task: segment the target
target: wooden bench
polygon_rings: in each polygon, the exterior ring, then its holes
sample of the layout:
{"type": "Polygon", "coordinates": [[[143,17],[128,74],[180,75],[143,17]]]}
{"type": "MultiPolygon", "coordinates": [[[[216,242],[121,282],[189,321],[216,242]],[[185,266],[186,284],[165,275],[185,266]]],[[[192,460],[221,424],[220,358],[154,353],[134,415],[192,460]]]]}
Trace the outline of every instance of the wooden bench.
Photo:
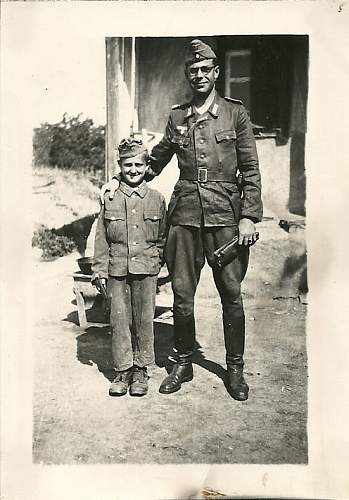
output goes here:
{"type": "Polygon", "coordinates": [[[84,328],[88,325],[86,314],[85,301],[84,294],[89,295],[93,295],[94,292],[96,292],[96,288],[91,284],[91,274],[85,274],[80,271],[73,273],[73,278],[74,282],[73,289],[76,299],[78,315],[79,326],[84,328]]]}
{"type": "MultiPolygon", "coordinates": [[[[80,271],[76,271],[72,276],[74,281],[73,290],[76,298],[78,317],[79,326],[83,328],[98,324],[98,326],[105,325],[109,325],[109,323],[101,322],[103,323],[98,322],[98,323],[87,321],[85,302],[84,294],[92,296],[98,293],[95,287],[91,283],[91,274],[85,274],[80,271]]],[[[157,308],[161,310],[155,318],[155,321],[159,322],[163,321],[167,322],[168,320],[172,321],[172,298],[167,296],[163,297],[163,301],[161,296],[157,295],[156,302],[157,308]]],[[[161,286],[163,282],[167,281],[167,276],[162,277],[161,274],[158,279],[158,285],[161,286]]]]}

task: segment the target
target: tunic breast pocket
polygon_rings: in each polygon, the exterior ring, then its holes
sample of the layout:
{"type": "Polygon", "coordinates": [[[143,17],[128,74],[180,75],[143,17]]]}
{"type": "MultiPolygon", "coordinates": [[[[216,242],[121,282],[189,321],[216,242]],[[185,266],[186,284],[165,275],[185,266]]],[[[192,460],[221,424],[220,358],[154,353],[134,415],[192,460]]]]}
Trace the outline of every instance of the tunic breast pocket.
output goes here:
{"type": "Polygon", "coordinates": [[[160,215],[158,211],[153,209],[145,209],[144,212],[145,231],[145,235],[146,241],[157,243],[158,239],[159,231],[160,219],[160,215]]]}
{"type": "Polygon", "coordinates": [[[236,167],[236,134],[235,130],[228,129],[230,130],[223,130],[215,133],[216,145],[218,156],[220,163],[233,163],[236,167]]]}
{"type": "Polygon", "coordinates": [[[126,241],[126,225],[125,214],[123,211],[113,210],[105,210],[104,218],[108,240],[113,243],[118,243],[126,241]]]}

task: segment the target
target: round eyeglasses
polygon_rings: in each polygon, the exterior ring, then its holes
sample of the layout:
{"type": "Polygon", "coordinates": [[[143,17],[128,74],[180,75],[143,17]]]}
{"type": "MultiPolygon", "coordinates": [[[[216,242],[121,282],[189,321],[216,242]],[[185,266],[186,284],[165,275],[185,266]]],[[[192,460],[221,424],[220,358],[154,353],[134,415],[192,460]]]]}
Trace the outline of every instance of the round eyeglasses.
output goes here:
{"type": "Polygon", "coordinates": [[[215,67],[213,66],[202,66],[200,67],[190,67],[188,70],[190,75],[193,76],[197,76],[199,73],[200,70],[203,75],[208,75],[212,70],[215,67]]]}

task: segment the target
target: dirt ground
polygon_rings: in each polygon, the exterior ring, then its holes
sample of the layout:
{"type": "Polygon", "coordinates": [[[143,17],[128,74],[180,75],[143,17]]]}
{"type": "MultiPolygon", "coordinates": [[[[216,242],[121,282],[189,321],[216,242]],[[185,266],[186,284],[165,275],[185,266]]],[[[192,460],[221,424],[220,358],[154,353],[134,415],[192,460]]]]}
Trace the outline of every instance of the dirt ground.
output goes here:
{"type": "Polygon", "coordinates": [[[155,323],[156,365],[150,368],[149,394],[142,398],[123,397],[111,398],[108,394],[109,382],[112,376],[111,339],[108,326],[92,326],[82,329],[77,325],[77,313],[72,289],[77,253],[49,262],[42,262],[37,248],[33,250],[34,272],[33,291],[35,302],[33,334],[35,358],[33,453],[34,462],[47,464],[142,463],[168,464],[173,463],[292,463],[307,463],[307,363],[305,330],[306,306],[299,298],[298,288],[304,266],[304,229],[287,232],[280,228],[277,220],[268,220],[259,225],[261,240],[252,250],[250,267],[243,285],[247,330],[245,362],[245,375],[250,387],[250,396],[247,402],[236,402],[228,395],[223,382],[225,374],[223,335],[219,299],[208,267],[204,268],[196,298],[197,344],[194,361],[194,379],[173,395],[162,395],[157,390],[166,373],[167,357],[171,353],[172,320],[168,311],[172,301],[170,283],[162,285],[157,298],[157,317],[155,323]]]}

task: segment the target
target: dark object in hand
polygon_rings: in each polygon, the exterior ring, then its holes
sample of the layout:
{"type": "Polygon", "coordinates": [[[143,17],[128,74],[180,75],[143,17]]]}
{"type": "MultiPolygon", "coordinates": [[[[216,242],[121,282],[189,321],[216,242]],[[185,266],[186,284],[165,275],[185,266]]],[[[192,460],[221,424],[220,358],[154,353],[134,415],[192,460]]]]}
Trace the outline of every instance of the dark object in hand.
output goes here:
{"type": "Polygon", "coordinates": [[[214,256],[216,264],[219,268],[222,268],[228,264],[233,261],[233,259],[237,256],[238,250],[237,248],[239,239],[238,234],[230,241],[214,251],[214,256]]]}
{"type": "Polygon", "coordinates": [[[96,277],[93,281],[93,283],[96,287],[98,291],[102,294],[103,298],[108,302],[108,300],[107,289],[102,280],[100,277],[96,277]]]}
{"type": "Polygon", "coordinates": [[[83,257],[76,260],[79,266],[81,271],[85,274],[92,275],[92,257],[83,257]]]}
{"type": "MultiPolygon", "coordinates": [[[[238,253],[238,247],[239,236],[237,235],[230,241],[214,251],[214,256],[216,264],[219,268],[222,268],[228,264],[232,262],[238,253]]],[[[259,239],[259,233],[257,232],[255,233],[256,241],[259,239]]]]}

